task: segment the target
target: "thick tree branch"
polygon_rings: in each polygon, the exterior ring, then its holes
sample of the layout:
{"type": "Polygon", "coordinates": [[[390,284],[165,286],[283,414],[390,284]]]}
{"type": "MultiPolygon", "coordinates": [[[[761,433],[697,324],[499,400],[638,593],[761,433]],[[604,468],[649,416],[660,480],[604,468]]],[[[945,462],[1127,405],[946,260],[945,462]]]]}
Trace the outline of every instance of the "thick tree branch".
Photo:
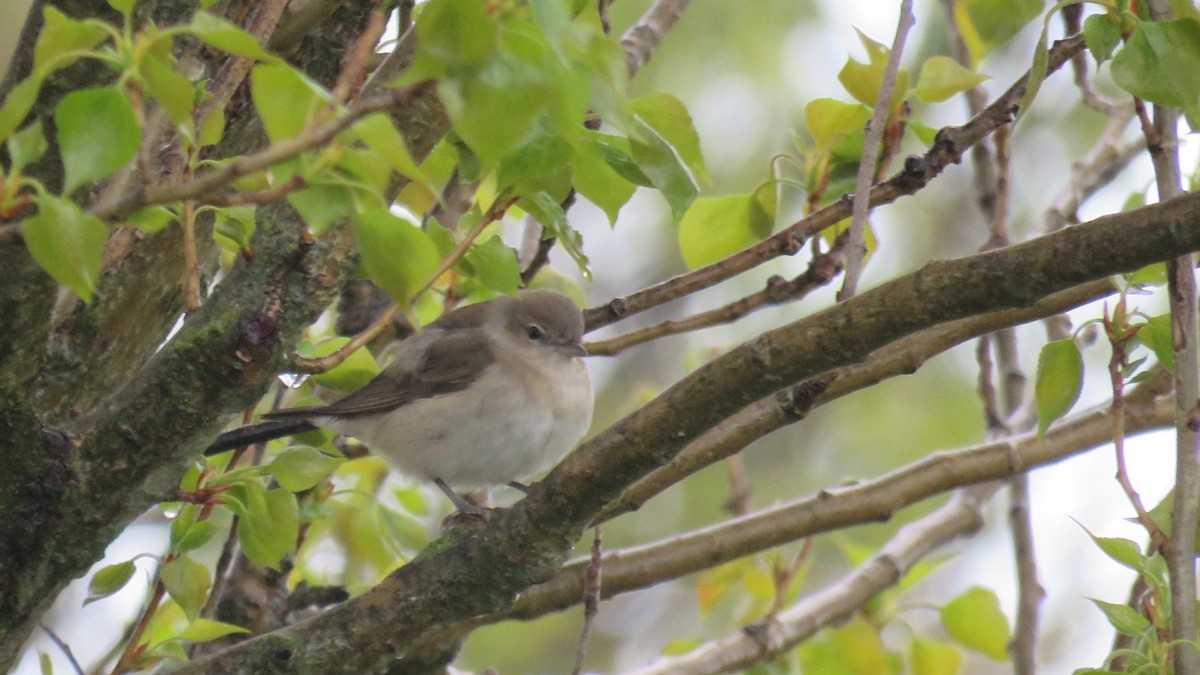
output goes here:
{"type": "Polygon", "coordinates": [[[489,526],[456,528],[372,590],[305,623],[258,637],[186,668],[183,672],[229,672],[268,662],[281,673],[300,665],[325,672],[360,671],[398,660],[405,649],[473,616],[505,610],[518,592],[549,577],[596,514],[633,482],[674,457],[684,446],[746,405],[783,387],[865,358],[873,351],[926,327],[987,312],[1028,305],[1053,292],[1200,248],[1200,196],[1190,195],[1133,212],[1113,215],[1024,244],[956,260],[931,263],[921,270],[871,290],[838,306],[761,335],[705,365],[649,403],[582,445],[512,508],[491,513],[489,526]],[[391,654],[380,655],[379,634],[353,630],[361,622],[387,626],[391,654]]]}
{"type": "MultiPolygon", "coordinates": [[[[850,486],[825,491],[663,541],[609,552],[604,556],[605,598],[636,590],[802,538],[847,527],[886,521],[907,506],[964,486],[995,480],[1054,463],[1108,442],[1112,411],[1103,405],[1062,420],[1040,440],[1034,432],[955,451],[936,452],[882,476],[850,486]]],[[[548,581],[525,591],[511,609],[475,623],[490,623],[505,619],[531,619],[578,603],[588,560],[581,558],[568,563],[548,581]]],[[[1131,402],[1130,429],[1137,434],[1170,425],[1170,401],[1149,389],[1131,402]]]]}

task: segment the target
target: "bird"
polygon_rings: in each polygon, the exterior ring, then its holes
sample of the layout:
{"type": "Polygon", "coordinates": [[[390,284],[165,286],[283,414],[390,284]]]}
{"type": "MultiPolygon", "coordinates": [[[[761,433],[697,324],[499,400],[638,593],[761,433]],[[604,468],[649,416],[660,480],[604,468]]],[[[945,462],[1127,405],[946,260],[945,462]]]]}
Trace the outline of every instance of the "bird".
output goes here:
{"type": "Polygon", "coordinates": [[[479,513],[479,509],[455,491],[484,489],[506,484],[522,487],[519,482],[555,465],[577,444],[591,424],[594,394],[584,358],[582,313],[572,300],[555,290],[527,290],[514,297],[505,295],[450,311],[401,343],[393,362],[362,388],[330,404],[283,409],[262,415],[270,421],[225,432],[204,453],[208,454],[322,427],[357,439],[402,473],[430,481],[445,493],[460,513],[479,513]]]}

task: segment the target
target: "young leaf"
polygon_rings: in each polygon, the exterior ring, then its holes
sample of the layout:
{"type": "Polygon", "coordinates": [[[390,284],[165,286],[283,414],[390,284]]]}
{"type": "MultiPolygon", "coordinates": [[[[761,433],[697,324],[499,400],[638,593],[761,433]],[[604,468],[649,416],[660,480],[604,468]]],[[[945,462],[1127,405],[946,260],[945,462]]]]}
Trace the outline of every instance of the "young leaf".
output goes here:
{"type": "Polygon", "coordinates": [[[1139,21],[1123,48],[1112,58],[1111,74],[1117,85],[1139,98],[1166,106],[1187,107],[1194,106],[1200,98],[1200,24],[1191,18],[1160,22],[1139,21]]]}
{"type": "Polygon", "coordinates": [[[262,64],[255,67],[251,74],[251,96],[269,137],[273,142],[294,136],[304,128],[317,110],[326,104],[330,94],[293,67],[285,64],[262,64]]]}
{"type": "Polygon", "coordinates": [[[917,675],[957,675],[960,671],[964,658],[964,654],[951,644],[945,642],[914,638],[910,645],[910,652],[912,663],[912,674],[917,675]]]}
{"type": "Polygon", "coordinates": [[[652,185],[661,192],[671,208],[673,221],[678,222],[697,195],[699,191],[695,178],[680,161],[679,157],[668,143],[651,128],[640,120],[635,120],[632,128],[634,133],[630,137],[631,154],[641,172],[648,177],[652,185]]]}
{"type": "Polygon", "coordinates": [[[627,102],[627,111],[642,121],[673,148],[695,179],[698,184],[704,185],[712,182],[707,172],[701,151],[699,137],[694,128],[692,120],[684,104],[672,95],[664,93],[656,93],[627,102]]]}
{"type": "Polygon", "coordinates": [[[331,474],[346,460],[328,456],[314,448],[307,446],[296,446],[282,452],[269,464],[268,469],[282,487],[292,492],[300,492],[311,488],[331,474]]]}
{"type": "Polygon", "coordinates": [[[1024,94],[1018,110],[1018,116],[1024,115],[1028,110],[1033,100],[1037,94],[1048,70],[1049,58],[1047,39],[1048,24],[1045,24],[1040,34],[1035,50],[1033,61],[1029,71],[1024,94]]]}
{"type": "Polygon", "coordinates": [[[103,567],[95,573],[89,582],[88,594],[83,603],[84,605],[109,596],[121,590],[132,577],[136,570],[134,562],[130,560],[103,567]]]}
{"type": "Polygon", "coordinates": [[[125,219],[125,224],[135,227],[148,234],[160,231],[176,218],[175,214],[165,207],[159,206],[150,206],[142,209],[132,214],[125,219]]]}
{"type": "Polygon", "coordinates": [[[1086,43],[1097,63],[1101,63],[1111,57],[1114,50],[1121,40],[1121,29],[1120,22],[1106,13],[1091,14],[1083,21],[1083,32],[1086,43]]]}
{"type": "Polygon", "coordinates": [[[101,271],[104,246],[108,236],[108,230],[98,218],[82,211],[73,202],[46,194],[37,199],[38,213],[26,220],[22,229],[26,247],[37,263],[57,281],[70,289],[89,303],[101,271]]]}
{"type": "Polygon", "coordinates": [[[1136,336],[1137,340],[1153,352],[1161,365],[1169,371],[1174,372],[1174,352],[1170,313],[1165,313],[1160,315],[1147,318],[1136,336]]]}
{"type": "Polygon", "coordinates": [[[1007,646],[1011,636],[1007,620],[1000,610],[998,598],[991,590],[976,586],[971,588],[941,608],[941,620],[950,637],[963,646],[981,653],[997,661],[1004,661],[1008,659],[1007,646]]]}
{"type": "Polygon", "coordinates": [[[1122,565],[1139,572],[1144,571],[1146,560],[1137,544],[1130,540],[1121,538],[1112,538],[1098,537],[1085,527],[1085,531],[1092,540],[1109,558],[1122,565]]]}
{"type": "Polygon", "coordinates": [[[35,73],[13,87],[9,92],[0,108],[0,140],[9,138],[25,119],[36,100],[43,78],[41,74],[35,73]]]}
{"type": "Polygon", "coordinates": [[[413,223],[384,209],[375,209],[359,214],[353,221],[357,245],[363,264],[373,281],[400,303],[408,304],[411,294],[427,281],[436,270],[440,262],[436,246],[430,238],[413,223]]]}
{"type": "Polygon", "coordinates": [[[63,194],[68,194],[83,184],[112,174],[133,159],[137,152],[141,138],[141,132],[132,106],[122,92],[109,88],[95,88],[72,92],[64,97],[55,111],[55,121],[65,174],[63,194]]]}
{"type": "Polygon", "coordinates": [[[987,80],[988,78],[964,68],[947,56],[934,56],[927,60],[923,65],[917,81],[915,92],[918,98],[925,102],[938,102],[946,100],[987,80]]]}
{"type": "Polygon", "coordinates": [[[694,269],[719,260],[752,244],[769,235],[774,224],[773,219],[762,207],[761,203],[750,194],[709,198],[700,198],[695,200],[680,221],[678,235],[680,250],[689,268],[694,269]]]}
{"type": "Polygon", "coordinates": [[[511,295],[515,295],[521,283],[521,274],[514,251],[498,236],[492,236],[485,241],[476,243],[466,254],[464,261],[476,279],[492,290],[511,295]]]}
{"type": "MultiPolygon", "coordinates": [[[[609,219],[610,224],[614,225],[620,209],[627,203],[634,193],[636,186],[617,172],[606,158],[599,142],[588,138],[576,145],[571,157],[572,180],[574,187],[584,197],[605,212],[609,219]]],[[[631,160],[625,155],[625,160],[636,169],[631,160]]]]}
{"type": "Polygon", "coordinates": [[[1038,431],[1040,437],[1050,424],[1067,413],[1077,400],[1082,387],[1083,377],[1083,361],[1081,353],[1073,340],[1068,338],[1047,343],[1042,349],[1039,356],[1035,388],[1035,400],[1038,418],[1038,431]]]}
{"type": "Polygon", "coordinates": [[[193,123],[192,115],[196,94],[196,88],[188,78],[174,70],[170,64],[153,54],[148,54],[142,59],[140,72],[149,92],[163,109],[174,124],[178,127],[190,130],[193,123]]]}
{"type": "Polygon", "coordinates": [[[34,122],[10,137],[7,142],[12,174],[19,174],[28,165],[35,162],[43,156],[48,147],[48,143],[43,132],[40,120],[35,120],[34,122]]]}
{"type": "Polygon", "coordinates": [[[287,195],[287,201],[296,209],[307,225],[310,232],[315,235],[323,234],[334,223],[353,214],[357,209],[357,202],[353,189],[342,183],[331,182],[315,182],[303,189],[292,192],[287,195]]]}
{"type": "Polygon", "coordinates": [[[240,517],[237,535],[244,552],[254,563],[277,569],[282,558],[295,549],[298,533],[299,519],[297,502],[294,494],[282,488],[266,492],[256,483],[246,483],[249,502],[240,517]]]}
{"type": "Polygon", "coordinates": [[[107,0],[108,4],[114,9],[127,16],[132,10],[136,3],[136,0],[107,0]]]}
{"type": "Polygon", "coordinates": [[[179,552],[187,552],[199,548],[211,540],[217,529],[215,525],[208,520],[194,522],[182,535],[174,545],[175,549],[179,552]]]}
{"type": "Polygon", "coordinates": [[[811,101],[805,106],[805,123],[819,150],[829,150],[843,137],[848,134],[861,133],[872,114],[872,110],[861,103],[849,103],[829,98],[819,98],[811,101]]]}
{"type": "Polygon", "coordinates": [[[179,635],[180,639],[191,642],[205,642],[236,633],[249,633],[249,630],[243,627],[201,617],[196,619],[185,628],[179,635]]]}
{"type": "MultiPolygon", "coordinates": [[[[313,376],[313,380],[321,385],[337,391],[352,392],[364,386],[380,372],[380,368],[369,350],[365,349],[355,349],[342,363],[327,371],[313,376]]],[[[309,348],[301,348],[299,353],[306,358],[322,357],[333,353],[349,342],[349,337],[334,337],[309,348]]]]}
{"type": "Polygon", "coordinates": [[[416,163],[402,137],[386,114],[379,113],[367,117],[356,123],[350,132],[381,156],[395,172],[427,187],[436,193],[437,188],[416,163]]]}
{"type": "Polygon", "coordinates": [[[1149,620],[1141,614],[1126,605],[1106,602],[1092,598],[1091,600],[1097,607],[1103,611],[1110,624],[1121,634],[1137,637],[1143,634],[1151,625],[1149,620]]]}
{"type": "Polygon", "coordinates": [[[77,59],[77,55],[65,58],[58,58],[70,52],[83,52],[91,49],[99,44],[109,36],[108,31],[96,23],[71,19],[54,7],[46,5],[43,12],[44,25],[38,36],[34,49],[34,59],[33,70],[45,73],[52,69],[66,67],[77,59]]]}
{"type": "Polygon", "coordinates": [[[207,567],[186,555],[182,555],[164,564],[160,574],[160,578],[171,597],[183,610],[190,619],[195,619],[203,605],[211,585],[211,577],[207,567]]]}
{"type": "Polygon", "coordinates": [[[583,237],[578,231],[571,227],[559,202],[546,193],[542,192],[521,199],[517,205],[538,220],[546,230],[545,236],[552,236],[557,238],[564,249],[576,263],[585,278],[590,280],[591,272],[588,259],[583,250],[583,237]]]}
{"type": "Polygon", "coordinates": [[[266,62],[277,62],[278,58],[265,51],[255,38],[247,32],[223,19],[207,12],[197,12],[188,27],[199,39],[210,45],[226,52],[266,62]]]}

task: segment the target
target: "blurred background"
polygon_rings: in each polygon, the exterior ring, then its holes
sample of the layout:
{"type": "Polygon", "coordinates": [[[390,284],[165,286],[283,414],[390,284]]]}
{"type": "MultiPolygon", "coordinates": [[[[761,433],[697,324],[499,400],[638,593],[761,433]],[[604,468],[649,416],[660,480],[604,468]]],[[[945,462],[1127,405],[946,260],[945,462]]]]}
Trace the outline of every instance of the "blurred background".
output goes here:
{"type": "MultiPolygon", "coordinates": [[[[630,96],[665,90],[679,97],[692,113],[713,182],[707,196],[749,192],[769,176],[769,162],[778,152],[798,156],[795,137],[804,131],[804,106],[817,96],[850,100],[836,77],[847,57],[866,60],[855,28],[879,42],[891,44],[899,2],[824,0],[696,0],[631,87],[630,96]]],[[[817,410],[808,419],[759,441],[742,454],[755,508],[877,475],[928,454],[984,440],[984,418],[977,396],[974,348],[970,343],[935,359],[912,375],[890,381],[817,410]]],[[[1106,558],[1089,540],[1081,525],[1100,535],[1144,539],[1115,480],[1111,449],[1101,448],[1031,475],[1039,574],[1048,595],[1043,605],[1041,659],[1049,675],[1102,664],[1113,632],[1088,597],[1123,603],[1133,574],[1106,558]]],[[[586,665],[591,672],[622,672],[688,643],[725,635],[752,617],[750,593],[734,591],[702,611],[698,590],[706,578],[695,575],[605,602],[593,627],[586,665]]],[[[935,259],[973,254],[988,237],[978,209],[969,162],[953,167],[921,193],[875,211],[871,220],[880,243],[860,287],[868,288],[935,259]]],[[[590,359],[598,394],[595,430],[602,429],[710,357],[764,330],[796,320],[830,304],[837,282],[799,303],[763,310],[734,325],[660,340],[609,358],[590,359]]],[[[1051,77],[1012,140],[1014,238],[1021,238],[1066,184],[1070,166],[1098,136],[1106,118],[1079,106],[1067,72],[1051,77]]],[[[593,263],[594,280],[581,284],[592,306],[684,271],[666,203],[655,193],[640,190],[611,229],[602,212],[581,200],[569,214],[593,263]]],[[[1006,525],[1006,502],[1002,493],[988,508],[985,530],[936,554],[937,568],[899,598],[897,618],[884,634],[898,646],[915,633],[938,636],[936,606],[977,584],[994,590],[1011,618],[1015,597],[1011,544],[1006,525]]],[[[494,666],[500,673],[569,672],[583,612],[577,608],[526,625],[510,622],[473,633],[456,665],[471,672],[494,666]]],[[[717,464],[664,494],[642,509],[603,526],[606,549],[650,542],[728,518],[729,468],[717,464]]],[[[86,665],[107,652],[138,609],[153,564],[140,560],[144,573],[118,595],[80,609],[86,590],[83,580],[67,590],[46,620],[86,665]]],[[[878,548],[898,526],[937,506],[927,502],[902,512],[890,523],[859,527],[814,539],[804,593],[822,588],[852,569],[851,552],[878,548]]],[[[761,289],[770,274],[792,277],[806,268],[803,256],[773,262],[730,282],[592,335],[593,340],[711,308],[761,289]]],[[[1158,502],[1172,481],[1173,439],[1157,433],[1135,440],[1127,447],[1131,476],[1147,505],[1158,502]]],[[[1014,42],[979,64],[991,99],[1027,69],[1041,23],[1035,20],[1014,42]]],[[[940,4],[927,0],[915,3],[916,23],[903,62],[913,69],[931,55],[947,53],[940,4]]],[[[1137,161],[1082,209],[1084,218],[1118,210],[1131,193],[1145,191],[1151,174],[1145,159],[1137,161]]],[[[110,547],[108,563],[162,550],[166,543],[161,518],[148,517],[110,547]]],[[[936,105],[916,105],[912,116],[934,128],[968,119],[961,96],[936,105]]],[[[1090,348],[1083,405],[1107,399],[1106,348],[1090,348]]],[[[1020,330],[1023,365],[1031,381],[1045,330],[1033,325],[1020,330]]],[[[621,0],[610,7],[615,35],[630,25],[650,4],[648,0],[621,0]]],[[[778,227],[798,219],[804,195],[786,187],[778,227]]],[[[963,672],[1008,673],[1011,667],[973,654],[963,672]]],[[[0,2],[0,20],[17,27],[25,1],[0,2]]],[[[43,634],[33,646],[51,655],[57,672],[67,672],[65,660],[43,634]]],[[[1160,297],[1147,296],[1137,305],[1151,315],[1166,310],[1160,297]]],[[[0,63],[6,59],[17,32],[0,32],[0,63]]],[[[1077,324],[1101,314],[1095,305],[1071,313],[1077,324]]],[[[575,275],[574,263],[564,256],[553,258],[558,271],[575,275]]],[[[33,649],[18,673],[38,672],[33,649]]],[[[924,150],[911,135],[902,155],[924,150]]]]}

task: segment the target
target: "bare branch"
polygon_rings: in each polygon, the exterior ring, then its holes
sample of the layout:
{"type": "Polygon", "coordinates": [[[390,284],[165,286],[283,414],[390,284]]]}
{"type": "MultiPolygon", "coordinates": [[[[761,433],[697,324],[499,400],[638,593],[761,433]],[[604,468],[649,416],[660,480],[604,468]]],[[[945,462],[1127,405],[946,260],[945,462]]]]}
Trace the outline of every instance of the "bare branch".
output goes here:
{"type": "Polygon", "coordinates": [[[601,522],[626,512],[637,510],[654,496],[695,472],[739,451],[753,441],[784,426],[800,421],[809,410],[870,386],[891,377],[914,372],[930,358],[973,337],[1005,327],[1035,320],[1049,314],[1055,314],[1115,292],[1111,285],[1105,280],[1087,284],[1050,296],[1027,308],[997,312],[949,323],[919,332],[876,351],[861,362],[832,371],[827,376],[805,381],[754,403],[723,422],[688,446],[671,461],[640,480],[607,505],[596,518],[601,522]]]}
{"type": "Polygon", "coordinates": [[[842,287],[837,296],[839,303],[854,296],[866,254],[864,234],[867,217],[870,207],[870,190],[887,118],[891,111],[891,100],[899,69],[900,60],[908,33],[916,21],[912,13],[912,0],[902,0],[894,39],[888,58],[872,115],[866,127],[863,152],[858,169],[853,206],[845,274],[842,287]]]}
{"type": "Polygon", "coordinates": [[[639,21],[628,29],[621,38],[621,44],[624,50],[629,74],[633,75],[645,65],[661,43],[666,34],[680,17],[690,3],[690,0],[656,0],[639,21]]]}
{"type": "MultiPolygon", "coordinates": [[[[1039,440],[1035,432],[960,450],[937,452],[875,479],[819,493],[655,543],[608,552],[604,557],[605,598],[642,588],[802,538],[853,525],[885,521],[910,504],[968,485],[983,483],[1053,463],[1108,442],[1111,411],[1103,405],[1060,421],[1039,440]]],[[[578,603],[588,560],[583,558],[566,563],[550,580],[526,590],[510,610],[485,617],[472,626],[508,619],[530,619],[578,603]]],[[[1170,425],[1171,402],[1150,387],[1129,399],[1129,429],[1144,432],[1170,425]]]]}

